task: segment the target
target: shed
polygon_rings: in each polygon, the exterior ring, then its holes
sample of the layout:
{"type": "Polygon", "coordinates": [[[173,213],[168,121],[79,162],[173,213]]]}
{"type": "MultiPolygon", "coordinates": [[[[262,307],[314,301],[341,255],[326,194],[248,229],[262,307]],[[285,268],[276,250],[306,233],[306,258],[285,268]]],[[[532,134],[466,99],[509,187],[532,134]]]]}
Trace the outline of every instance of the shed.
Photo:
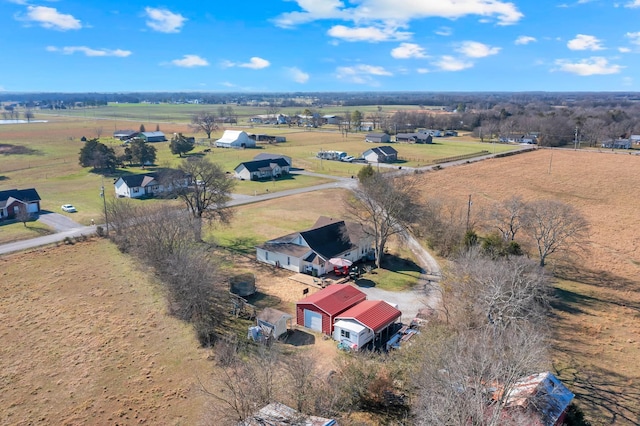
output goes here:
{"type": "Polygon", "coordinates": [[[296,320],[297,324],[318,332],[331,335],[333,331],[333,324],[335,317],[366,299],[366,294],[355,287],[348,284],[336,284],[325,288],[301,300],[296,303],[296,320]]]}
{"type": "Polygon", "coordinates": [[[289,324],[294,316],[273,308],[267,307],[258,314],[256,318],[257,325],[266,331],[265,335],[272,335],[276,340],[282,335],[286,333],[289,328],[289,324]]]}
{"type": "Polygon", "coordinates": [[[366,142],[379,143],[390,143],[390,137],[388,134],[384,133],[369,133],[365,135],[365,140],[366,142]]]}
{"type": "Polygon", "coordinates": [[[334,340],[338,341],[351,348],[358,349],[373,341],[377,336],[381,336],[388,329],[401,317],[402,313],[396,308],[387,302],[383,301],[365,300],[350,308],[344,312],[336,316],[333,335],[334,340]]]}
{"type": "Polygon", "coordinates": [[[263,407],[251,416],[237,424],[239,426],[284,426],[289,425],[312,426],[337,426],[337,420],[315,416],[308,416],[290,407],[278,402],[273,402],[263,407]]]}
{"type": "Polygon", "coordinates": [[[113,136],[114,138],[122,140],[127,140],[135,136],[138,133],[134,130],[131,130],[127,129],[125,130],[118,130],[114,131],[113,136]]]}
{"type": "Polygon", "coordinates": [[[225,130],[222,137],[215,142],[215,147],[230,148],[239,148],[256,147],[256,141],[250,138],[247,133],[243,131],[233,130],[225,130]]]}
{"type": "Polygon", "coordinates": [[[147,142],[162,142],[167,140],[164,133],[160,131],[157,131],[153,132],[141,132],[136,135],[141,138],[147,142]]]}

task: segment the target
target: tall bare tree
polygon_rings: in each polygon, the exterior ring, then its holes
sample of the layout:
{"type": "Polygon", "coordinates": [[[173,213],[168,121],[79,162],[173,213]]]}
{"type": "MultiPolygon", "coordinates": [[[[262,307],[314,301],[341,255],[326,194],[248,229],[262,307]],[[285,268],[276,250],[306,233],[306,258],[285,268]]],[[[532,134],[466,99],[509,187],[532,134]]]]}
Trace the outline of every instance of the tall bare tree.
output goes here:
{"type": "Polygon", "coordinates": [[[207,133],[207,138],[210,139],[213,131],[217,130],[216,118],[214,114],[206,111],[202,111],[191,116],[191,122],[190,127],[195,133],[202,132],[207,133]]]}
{"type": "Polygon", "coordinates": [[[405,232],[409,226],[415,222],[417,210],[415,185],[415,181],[409,178],[386,176],[378,172],[375,172],[361,181],[346,205],[348,212],[356,221],[362,225],[363,230],[371,235],[374,239],[376,262],[376,266],[380,267],[387,243],[390,237],[405,232]]]}
{"type": "Polygon", "coordinates": [[[524,227],[535,243],[539,256],[540,266],[545,266],[548,257],[556,253],[565,253],[574,252],[578,249],[583,248],[588,238],[589,224],[582,214],[571,205],[555,200],[539,200],[528,203],[524,216],[524,227]]]}
{"type": "Polygon", "coordinates": [[[184,201],[194,220],[194,233],[196,240],[201,241],[202,223],[203,219],[213,222],[227,223],[231,220],[233,213],[227,206],[232,191],[235,186],[235,180],[229,178],[220,165],[212,162],[205,158],[188,158],[183,160],[179,168],[182,173],[174,177],[168,176],[168,179],[172,180],[171,185],[173,189],[171,193],[184,201]],[[180,183],[186,174],[190,179],[192,183],[187,186],[180,183]]]}
{"type": "Polygon", "coordinates": [[[502,202],[495,204],[490,212],[490,218],[505,242],[514,241],[517,233],[518,233],[522,226],[522,217],[524,213],[526,205],[521,196],[512,196],[502,202]]]}

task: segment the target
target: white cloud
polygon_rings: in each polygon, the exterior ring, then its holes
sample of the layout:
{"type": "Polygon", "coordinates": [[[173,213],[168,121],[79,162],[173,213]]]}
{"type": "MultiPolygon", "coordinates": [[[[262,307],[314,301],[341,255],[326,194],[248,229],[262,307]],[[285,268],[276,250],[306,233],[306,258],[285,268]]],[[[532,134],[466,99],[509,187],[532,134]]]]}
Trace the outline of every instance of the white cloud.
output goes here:
{"type": "Polygon", "coordinates": [[[444,26],[442,27],[441,27],[435,31],[434,30],[435,34],[442,36],[449,36],[453,34],[453,30],[449,27],[444,26]]]}
{"type": "Polygon", "coordinates": [[[471,41],[465,41],[460,44],[460,46],[455,50],[468,57],[475,58],[480,58],[497,54],[502,49],[499,47],[493,47],[479,42],[471,41]]]}
{"type": "Polygon", "coordinates": [[[444,71],[460,71],[469,68],[473,67],[473,63],[469,61],[465,61],[448,55],[444,55],[438,60],[433,63],[439,70],[444,71]]]}
{"type": "Polygon", "coordinates": [[[208,66],[209,64],[207,60],[197,55],[188,54],[183,56],[183,58],[179,59],[171,60],[171,64],[175,65],[175,66],[188,68],[204,66],[208,66]]]}
{"type": "Polygon", "coordinates": [[[535,42],[538,40],[534,37],[530,36],[526,36],[522,35],[524,36],[519,36],[515,41],[514,43],[517,45],[525,45],[534,42],[535,42]]]}
{"type": "Polygon", "coordinates": [[[572,62],[562,59],[556,60],[555,63],[559,68],[560,71],[568,72],[582,76],[618,74],[622,70],[623,66],[613,64],[609,64],[607,59],[602,57],[589,57],[591,58],[584,59],[577,62],[572,62]]]}
{"type": "Polygon", "coordinates": [[[330,28],[327,32],[329,36],[352,42],[366,41],[371,42],[407,40],[411,38],[412,33],[400,31],[396,28],[386,27],[361,27],[351,28],[341,25],[337,25],[330,28]]]}
{"type": "Polygon", "coordinates": [[[426,68],[418,68],[417,71],[419,74],[425,74],[430,72],[430,70],[426,68]]]}
{"type": "Polygon", "coordinates": [[[625,7],[630,8],[636,8],[640,7],[640,0],[634,0],[630,2],[626,4],[625,3],[625,7]]]}
{"type": "Polygon", "coordinates": [[[426,58],[427,56],[424,48],[417,44],[411,43],[401,43],[401,45],[391,50],[391,57],[398,59],[421,58],[426,58]]]}
{"type": "Polygon", "coordinates": [[[640,45],[640,32],[627,32],[625,35],[626,38],[629,38],[631,43],[636,45],[640,45]]]}
{"type": "Polygon", "coordinates": [[[290,67],[285,69],[287,70],[287,71],[292,80],[298,83],[302,84],[306,83],[309,79],[309,74],[304,72],[298,68],[296,67],[290,67]]]}
{"type": "Polygon", "coordinates": [[[578,34],[575,38],[571,40],[567,43],[567,47],[572,50],[589,50],[594,51],[603,49],[601,40],[595,37],[590,35],[578,34]]]}
{"type": "Polygon", "coordinates": [[[362,64],[350,67],[338,67],[336,70],[336,75],[338,79],[344,80],[352,83],[361,84],[367,84],[377,86],[378,82],[372,76],[392,76],[393,74],[382,67],[362,64]]]}
{"type": "Polygon", "coordinates": [[[82,22],[69,14],[62,14],[55,8],[40,6],[28,6],[26,16],[18,19],[36,22],[41,26],[48,29],[52,29],[64,31],[82,29],[82,22]]]}
{"type": "Polygon", "coordinates": [[[109,49],[95,49],[84,46],[67,46],[59,48],[54,46],[49,46],[45,49],[50,52],[59,52],[66,55],[70,55],[77,52],[82,53],[89,57],[104,57],[108,56],[121,57],[126,57],[130,56],[133,52],[127,50],[117,49],[113,50],[109,49]]]}
{"type": "Polygon", "coordinates": [[[495,19],[499,25],[516,24],[523,16],[513,2],[497,0],[440,0],[436,1],[408,0],[399,2],[395,0],[362,0],[346,5],[344,1],[336,0],[294,0],[302,10],[282,14],[273,20],[278,26],[287,28],[312,21],[329,19],[356,22],[382,22],[403,24],[413,20],[435,17],[450,19],[456,19],[471,15],[495,19]]]}
{"type": "Polygon", "coordinates": [[[627,47],[620,47],[619,46],[618,51],[622,53],[627,53],[631,52],[631,49],[627,47]]]}
{"type": "Polygon", "coordinates": [[[259,57],[253,57],[246,63],[238,63],[227,60],[223,60],[220,65],[224,68],[239,67],[254,69],[262,69],[270,66],[271,65],[269,61],[259,57]]]}
{"type": "Polygon", "coordinates": [[[259,57],[252,57],[248,63],[244,63],[237,65],[240,67],[248,68],[253,69],[262,69],[270,66],[270,62],[269,61],[259,57]]]}
{"type": "Polygon", "coordinates": [[[156,31],[166,33],[178,33],[187,19],[180,14],[177,14],[163,8],[159,8],[145,7],[145,13],[148,19],[146,22],[147,26],[156,31]]]}

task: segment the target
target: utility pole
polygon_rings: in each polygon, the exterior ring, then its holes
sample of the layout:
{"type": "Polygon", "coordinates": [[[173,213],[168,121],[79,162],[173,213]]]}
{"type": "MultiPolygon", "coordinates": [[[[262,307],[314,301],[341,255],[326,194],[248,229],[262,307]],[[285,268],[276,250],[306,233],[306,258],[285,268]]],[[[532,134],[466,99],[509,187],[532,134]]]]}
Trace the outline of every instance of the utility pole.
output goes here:
{"type": "Polygon", "coordinates": [[[102,177],[102,183],[100,195],[103,200],[104,213],[106,228],[106,234],[108,237],[109,233],[109,228],[107,214],[106,198],[104,184],[104,177],[102,177]]]}
{"type": "Polygon", "coordinates": [[[470,215],[472,203],[472,195],[470,194],[468,198],[468,206],[466,222],[466,230],[468,231],[470,230],[469,225],[470,227],[470,215]]]}
{"type": "Polygon", "coordinates": [[[578,149],[577,148],[578,140],[578,128],[576,125],[574,135],[574,150],[578,149]]]}

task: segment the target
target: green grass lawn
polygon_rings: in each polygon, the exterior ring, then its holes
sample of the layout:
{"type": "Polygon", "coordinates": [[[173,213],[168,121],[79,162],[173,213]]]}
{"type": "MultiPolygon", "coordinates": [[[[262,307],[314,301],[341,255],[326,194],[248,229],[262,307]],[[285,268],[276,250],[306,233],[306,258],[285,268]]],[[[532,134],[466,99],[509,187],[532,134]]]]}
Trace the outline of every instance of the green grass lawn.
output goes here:
{"type": "Polygon", "coordinates": [[[41,223],[34,221],[26,222],[26,228],[21,222],[5,223],[0,223],[0,244],[4,244],[51,234],[53,231],[47,226],[41,223]]]}

